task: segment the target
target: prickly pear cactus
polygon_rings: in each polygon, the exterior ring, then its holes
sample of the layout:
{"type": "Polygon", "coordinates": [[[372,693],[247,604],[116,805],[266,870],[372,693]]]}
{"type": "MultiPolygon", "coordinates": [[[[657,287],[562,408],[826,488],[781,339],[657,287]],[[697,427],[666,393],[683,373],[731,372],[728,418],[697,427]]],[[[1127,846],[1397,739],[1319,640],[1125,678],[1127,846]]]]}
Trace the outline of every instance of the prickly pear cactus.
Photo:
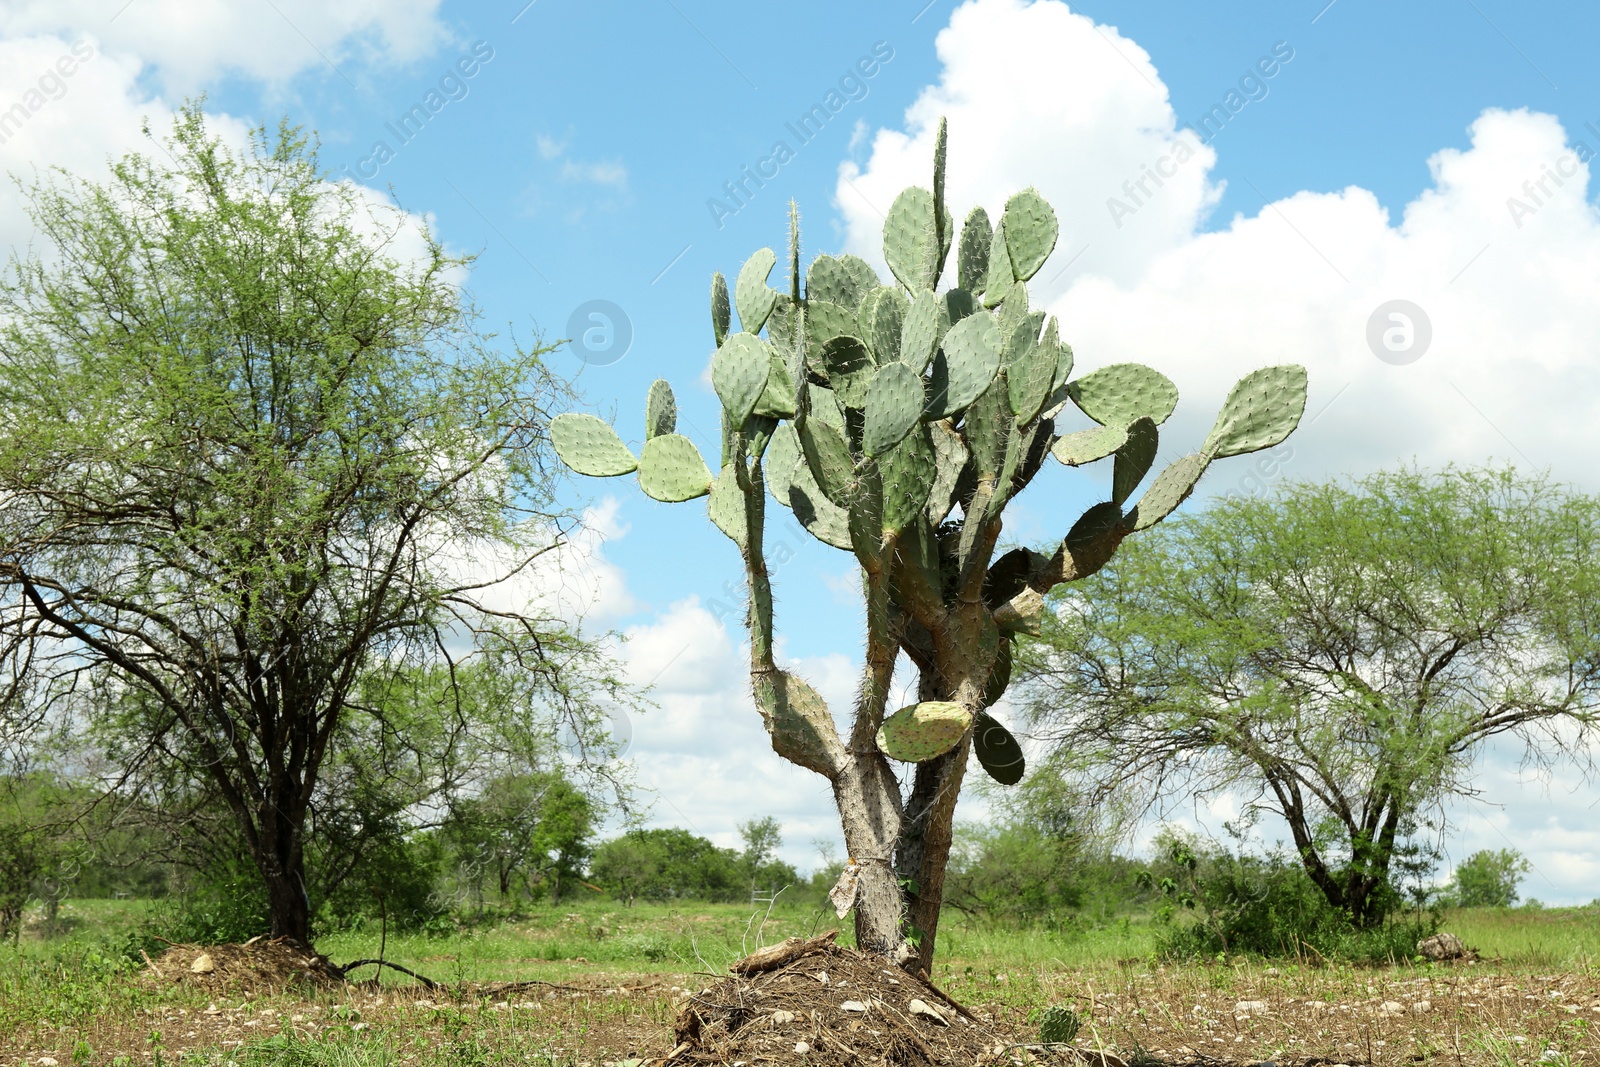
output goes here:
{"type": "Polygon", "coordinates": [[[967,213],[959,235],[944,199],[946,132],[940,123],[931,188],[909,188],[893,201],[882,232],[886,279],[860,258],[819,256],[802,270],[797,213],[792,208],[787,256],[763,247],[740,267],[732,291],[719,273],[711,290],[711,378],[724,415],[715,476],[696,445],[676,431],[676,404],[666,382],[652,385],[634,448],[591,414],[560,414],[550,428],[557,455],[575,471],[600,478],[635,473],[652,498],[675,503],[709,495],[710,518],[740,549],[748,579],[752,690],[776,752],[833,780],[852,855],[895,853],[904,879],[924,881],[943,858],[921,852],[930,819],[949,821],[954,807],[935,802],[956,787],[969,750],[997,781],[1012,784],[1023,776],[1023,748],[989,708],[1005,693],[1013,636],[1036,631],[1047,591],[1103,567],[1124,537],[1153,526],[1185,501],[1212,462],[1274,446],[1295,430],[1305,407],[1306,373],[1300,366],[1266,366],[1236,384],[1200,448],[1156,470],[1162,431],[1179,398],[1172,382],[1150,366],[1120,362],[1074,377],[1074,358],[1053,317],[1030,306],[1027,285],[1054,251],[1061,231],[1055,212],[1035,189],[1011,196],[995,222],[981,206],[967,213]],[[820,695],[774,663],[772,601],[763,546],[766,507],[775,500],[824,544],[852,553],[860,566],[867,600],[867,663],[850,736],[877,744],[845,743],[820,695]],[[1070,468],[1111,459],[1111,496],[1087,510],[1054,547],[1011,550],[995,560],[1004,509],[1053,459],[1070,468]],[[895,787],[884,757],[919,766],[898,841],[877,840],[851,811],[888,809],[865,793],[895,787]],[[887,715],[888,677],[902,652],[922,673],[919,704],[887,715]],[[954,245],[953,279],[943,282],[954,245]]]}

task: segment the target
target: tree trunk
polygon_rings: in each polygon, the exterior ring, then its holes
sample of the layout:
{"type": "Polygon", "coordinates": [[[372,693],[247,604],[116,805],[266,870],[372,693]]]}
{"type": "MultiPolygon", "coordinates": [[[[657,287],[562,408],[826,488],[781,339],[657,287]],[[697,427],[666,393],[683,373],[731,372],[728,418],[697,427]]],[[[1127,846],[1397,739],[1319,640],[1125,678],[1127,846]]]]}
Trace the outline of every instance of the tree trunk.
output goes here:
{"type": "Polygon", "coordinates": [[[931,976],[947,865],[953,841],[953,818],[970,751],[970,735],[948,754],[917,766],[913,787],[906,811],[906,827],[902,834],[897,865],[901,877],[908,881],[908,922],[916,950],[908,970],[926,970],[931,976]]]}
{"type": "Polygon", "coordinates": [[[289,869],[282,865],[270,862],[263,866],[262,873],[268,890],[270,934],[273,938],[288,938],[307,948],[311,946],[309,930],[309,902],[304,889],[303,868],[289,869]]]}
{"type": "Polygon", "coordinates": [[[871,752],[857,752],[832,784],[850,861],[859,867],[855,915],[856,942],[859,950],[892,957],[904,940],[902,925],[903,898],[892,863],[892,855],[901,825],[898,784],[890,767],[874,745],[871,752]]]}

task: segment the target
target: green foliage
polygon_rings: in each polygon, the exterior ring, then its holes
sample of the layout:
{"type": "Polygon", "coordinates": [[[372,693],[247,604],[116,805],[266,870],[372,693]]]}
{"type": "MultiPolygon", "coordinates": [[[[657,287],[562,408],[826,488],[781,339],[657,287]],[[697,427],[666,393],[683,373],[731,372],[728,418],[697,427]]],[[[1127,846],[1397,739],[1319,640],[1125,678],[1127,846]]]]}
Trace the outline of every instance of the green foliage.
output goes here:
{"type": "Polygon", "coordinates": [[[1412,959],[1417,941],[1438,931],[1437,916],[1425,912],[1401,913],[1398,893],[1388,892],[1382,921],[1357,925],[1349,912],[1332,906],[1300,865],[1278,851],[1264,856],[1235,852],[1168,829],[1156,841],[1157,856],[1143,882],[1159,891],[1166,903],[1156,916],[1167,925],[1157,936],[1158,953],[1169,958],[1209,958],[1231,955],[1381,962],[1412,959]]]}
{"type": "Polygon", "coordinates": [[[753,890],[779,889],[800,881],[793,867],[774,858],[772,852],[778,843],[776,822],[766,819],[740,824],[746,847],[743,852],[719,847],[706,839],[677,828],[634,830],[596,846],[590,866],[589,880],[630,905],[636,898],[654,901],[689,900],[712,902],[748,901],[753,890]]]}
{"type": "MultiPolygon", "coordinates": [[[[1510,732],[1524,742],[1533,760],[1593,759],[1585,746],[1600,718],[1600,500],[1511,469],[1394,470],[1347,483],[1285,484],[1271,497],[1225,497],[1124,546],[1108,567],[1058,595],[1038,640],[1021,639],[1017,659],[1037,729],[1071,740],[1069,775],[1085,767],[1098,788],[1153,803],[1176,793],[1242,788],[1292,827],[1296,858],[1332,910],[1349,912],[1362,927],[1382,924],[1409,846],[1450,795],[1471,789],[1473,756],[1487,739],[1510,732]]],[[[1257,415],[1279,387],[1293,394],[1295,374],[1250,375],[1226,405],[1211,447],[1256,447],[1286,426],[1257,415]]],[[[1210,460],[1202,451],[1172,464],[1134,509],[1136,527],[1146,524],[1145,501],[1158,501],[1161,515],[1178,503],[1210,460]]]]}
{"type": "Polygon", "coordinates": [[[1443,901],[1447,906],[1468,907],[1510,907],[1518,901],[1518,886],[1532,866],[1520,852],[1510,849],[1477,851],[1456,866],[1450,885],[1443,892],[1443,901]]]}
{"type": "MultiPolygon", "coordinates": [[[[101,185],[59,174],[28,189],[40,251],[11,261],[0,287],[0,597],[11,609],[0,624],[0,657],[28,708],[60,709],[55,726],[92,729],[103,760],[191,801],[228,813],[271,895],[273,931],[304,939],[312,913],[305,871],[312,806],[347,787],[385,809],[394,791],[363,781],[361,761],[341,758],[341,744],[383,737],[387,756],[406,746],[386,707],[361,700],[367,679],[435,666],[447,646],[457,667],[493,659],[517,680],[521,716],[544,723],[593,715],[600,700],[627,695],[600,647],[536,605],[480,600],[558,543],[565,516],[555,504],[545,429],[565,392],[536,349],[521,349],[484,331],[456,276],[470,261],[449,255],[416,219],[324,174],[313,145],[296,129],[259,130],[240,152],[212,135],[198,106],[185,107],[151,154],[124,157],[101,185]]],[[[601,447],[600,471],[630,464],[595,421],[582,427],[601,447]]],[[[679,496],[690,478],[669,464],[661,479],[679,496]]]]}

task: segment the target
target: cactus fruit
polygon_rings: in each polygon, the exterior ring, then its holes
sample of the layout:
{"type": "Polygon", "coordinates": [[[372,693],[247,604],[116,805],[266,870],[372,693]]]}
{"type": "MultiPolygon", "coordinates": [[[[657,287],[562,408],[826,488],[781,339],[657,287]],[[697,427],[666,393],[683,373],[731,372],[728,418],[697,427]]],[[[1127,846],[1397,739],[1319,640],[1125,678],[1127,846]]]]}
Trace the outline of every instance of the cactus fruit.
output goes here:
{"type": "Polygon", "coordinates": [[[946,701],[928,701],[906,707],[885,718],[876,735],[878,747],[892,758],[903,762],[920,763],[937,757],[954,748],[965,735],[973,720],[974,713],[961,703],[946,701]]]}
{"type": "Polygon", "coordinates": [[[1304,411],[1307,381],[1305,369],[1297,365],[1281,365],[1257,369],[1239,381],[1230,393],[1202,450],[1215,460],[1269,448],[1283,441],[1296,427],[1304,411]]]}
{"type": "Polygon", "coordinates": [[[672,503],[693,499],[708,494],[712,481],[712,476],[698,450],[689,439],[675,433],[654,437],[645,442],[638,464],[640,489],[655,500],[672,503]]]}
{"type": "Polygon", "coordinates": [[[638,462],[612,428],[602,420],[594,416],[580,413],[565,413],[555,416],[550,425],[551,440],[558,456],[565,464],[578,473],[594,477],[609,477],[627,474],[638,468],[638,462]]]}
{"type": "MultiPolygon", "coordinates": [[[[1060,237],[1056,214],[1034,189],[1014,195],[995,224],[980,207],[964,217],[953,287],[940,288],[954,229],[944,198],[946,130],[940,124],[931,189],[911,188],[894,200],[884,227],[884,256],[897,283],[886,284],[856,256],[817,256],[802,276],[797,209],[791,209],[784,292],[768,285],[779,256],[763,248],[742,265],[732,289],[720,273],[712,278],[712,382],[721,407],[721,457],[715,479],[697,447],[678,433],[676,403],[668,383],[654,382],[645,401],[644,446],[637,458],[612,428],[589,414],[559,414],[549,426],[556,455],[577,472],[604,478],[635,472],[644,493],[671,503],[708,495],[708,516],[737,546],[747,571],[752,692],[776,752],[829,778],[839,796],[848,842],[857,855],[902,856],[906,840],[948,839],[952,809],[928,799],[959,790],[965,743],[996,782],[1015,784],[1026,767],[1019,741],[988,711],[1007,691],[1014,640],[1039,631],[1049,589],[1103,567],[1126,536],[1153,526],[1185,501],[1212,461],[1268,447],[1292,432],[1304,411],[1306,378],[1300,367],[1271,367],[1248,374],[1231,391],[1201,449],[1165,467],[1129,507],[1151,470],[1178,394],[1172,382],[1152,368],[1124,362],[1075,378],[1073,350],[1060,340],[1058,321],[1031,307],[1027,282],[1040,272],[1060,237]],[[816,691],[774,663],[773,602],[765,542],[769,506],[764,490],[818,540],[855,556],[866,592],[867,670],[847,739],[816,691]],[[1007,503],[1040,472],[1046,450],[1071,467],[1113,457],[1110,498],[1087,509],[1050,553],[1016,549],[994,560],[1007,503]],[[890,677],[902,656],[917,665],[925,701],[886,715],[890,677]],[[916,763],[910,800],[896,795],[883,757],[916,763]],[[848,813],[872,810],[905,813],[898,840],[848,813]],[[1093,427],[1057,437],[1053,420],[1071,402],[1094,422],[1093,427]]],[[[886,907],[862,945],[891,953],[903,935],[901,912],[886,907]]],[[[883,877],[876,899],[892,901],[894,877],[934,877],[939,871],[868,868],[861,879],[883,877]]],[[[931,932],[939,901],[912,899],[908,920],[931,932]]],[[[944,862],[931,848],[924,864],[944,862]]]]}
{"type": "MultiPolygon", "coordinates": [[[[751,334],[759,333],[777,304],[779,294],[767,285],[767,279],[776,263],[776,255],[771,248],[762,248],[749,258],[739,272],[734,293],[742,331],[751,334]]],[[[716,300],[714,289],[713,304],[715,310],[716,300]]]]}

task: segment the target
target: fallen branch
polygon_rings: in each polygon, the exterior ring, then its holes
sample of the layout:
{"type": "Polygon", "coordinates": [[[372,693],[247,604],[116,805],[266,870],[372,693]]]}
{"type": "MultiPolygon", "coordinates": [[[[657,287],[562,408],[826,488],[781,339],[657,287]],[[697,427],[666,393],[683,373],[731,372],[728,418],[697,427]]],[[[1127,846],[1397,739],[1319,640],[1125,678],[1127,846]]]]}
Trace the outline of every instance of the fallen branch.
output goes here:
{"type": "Polygon", "coordinates": [[[747,976],[777,969],[795,960],[827,947],[832,944],[839,931],[835,929],[811,939],[792,937],[778,944],[761,949],[734,963],[730,968],[731,973],[747,976]]]}
{"type": "Polygon", "coordinates": [[[430,991],[435,991],[443,988],[438,982],[398,964],[382,959],[361,959],[342,966],[329,965],[342,976],[347,976],[348,972],[358,967],[371,964],[378,965],[380,972],[384,966],[410,976],[418,980],[430,991]]]}

